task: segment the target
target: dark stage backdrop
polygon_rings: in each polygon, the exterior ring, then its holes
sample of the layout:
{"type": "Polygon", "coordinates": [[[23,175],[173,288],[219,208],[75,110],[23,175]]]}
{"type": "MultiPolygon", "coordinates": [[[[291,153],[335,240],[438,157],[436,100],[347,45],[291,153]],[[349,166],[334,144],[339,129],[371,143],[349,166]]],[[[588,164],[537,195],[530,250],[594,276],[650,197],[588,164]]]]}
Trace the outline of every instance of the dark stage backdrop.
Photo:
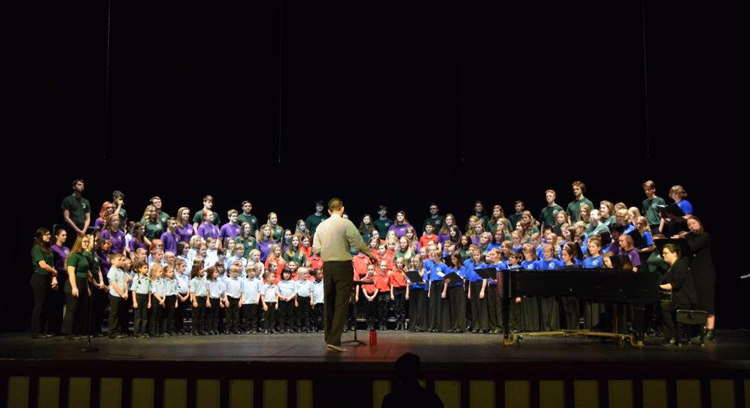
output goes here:
{"type": "Polygon", "coordinates": [[[584,180],[595,204],[604,199],[641,206],[643,180],[654,179],[662,197],[672,184],[682,184],[714,240],[714,258],[718,272],[719,327],[740,326],[739,259],[733,226],[742,218],[728,208],[741,175],[738,69],[735,62],[739,21],[733,10],[688,6],[647,5],[645,10],[648,110],[645,98],[643,9],[640,4],[453,6],[360,2],[241,2],[199,5],[144,4],[112,1],[111,16],[108,135],[104,121],[107,32],[107,2],[59,3],[33,13],[35,21],[22,31],[17,116],[23,124],[6,173],[11,177],[11,260],[3,298],[17,313],[3,314],[2,330],[27,330],[31,306],[29,250],[35,228],[62,221],[59,207],[73,177],[83,177],[95,213],[115,188],[124,191],[130,218],[140,217],[150,196],[160,195],[169,214],[184,204],[196,212],[205,193],[217,197],[216,208],[222,215],[249,198],[261,223],[270,211],[278,212],[281,226],[289,227],[312,212],[314,200],[340,196],[355,223],[383,203],[394,213],[403,208],[412,224],[421,226],[431,202],[439,203],[443,214],[454,213],[463,226],[477,198],[488,208],[500,203],[510,215],[514,200],[522,198],[536,215],[544,204],[544,190],[554,188],[563,207],[572,199],[570,182],[584,180]]]}

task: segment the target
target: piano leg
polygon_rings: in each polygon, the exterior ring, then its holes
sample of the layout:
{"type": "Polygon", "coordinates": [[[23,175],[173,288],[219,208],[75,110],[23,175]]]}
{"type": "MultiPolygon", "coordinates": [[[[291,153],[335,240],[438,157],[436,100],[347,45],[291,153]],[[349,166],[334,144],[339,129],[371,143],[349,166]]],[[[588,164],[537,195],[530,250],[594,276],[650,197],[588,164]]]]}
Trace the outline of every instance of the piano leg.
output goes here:
{"type": "Polygon", "coordinates": [[[633,305],[634,309],[634,314],[633,319],[635,334],[636,342],[635,346],[642,347],[644,343],[644,324],[645,310],[645,306],[639,305],[633,305]]]}
{"type": "Polygon", "coordinates": [[[510,338],[510,334],[511,330],[510,325],[510,296],[503,296],[500,300],[502,303],[502,320],[504,339],[504,344],[508,345],[513,343],[510,338]]]}

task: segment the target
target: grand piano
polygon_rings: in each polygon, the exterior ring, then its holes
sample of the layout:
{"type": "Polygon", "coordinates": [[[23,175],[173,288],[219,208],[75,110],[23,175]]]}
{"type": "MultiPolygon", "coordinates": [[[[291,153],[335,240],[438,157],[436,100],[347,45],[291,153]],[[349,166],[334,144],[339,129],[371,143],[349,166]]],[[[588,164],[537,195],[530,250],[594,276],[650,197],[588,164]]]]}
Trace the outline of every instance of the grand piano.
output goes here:
{"type": "Polygon", "coordinates": [[[589,336],[603,339],[610,338],[616,340],[621,347],[628,341],[634,346],[642,347],[644,336],[644,312],[647,305],[657,303],[669,296],[659,288],[659,276],[648,272],[635,273],[631,271],[608,269],[572,269],[570,270],[524,270],[516,271],[500,270],[496,271],[497,281],[497,291],[503,305],[504,344],[520,344],[524,337],[545,336],[589,336]],[[562,330],[549,332],[511,333],[509,325],[510,304],[513,299],[524,296],[547,297],[574,297],[595,302],[609,302],[622,306],[632,306],[634,311],[633,319],[635,334],[623,333],[596,332],[588,330],[562,330]]]}

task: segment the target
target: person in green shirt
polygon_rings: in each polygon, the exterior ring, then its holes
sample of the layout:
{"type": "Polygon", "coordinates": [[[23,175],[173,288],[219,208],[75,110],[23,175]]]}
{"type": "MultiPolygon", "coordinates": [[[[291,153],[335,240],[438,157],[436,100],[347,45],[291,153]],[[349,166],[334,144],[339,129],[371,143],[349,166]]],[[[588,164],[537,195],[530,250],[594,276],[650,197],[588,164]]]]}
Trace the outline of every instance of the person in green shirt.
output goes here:
{"type": "Polygon", "coordinates": [[[514,206],[515,214],[509,215],[508,219],[511,225],[511,229],[515,231],[517,223],[521,220],[523,212],[525,208],[524,202],[520,200],[515,200],[514,206]]]}
{"type": "Polygon", "coordinates": [[[439,206],[435,203],[431,203],[429,209],[430,217],[426,219],[423,223],[421,231],[424,232],[426,231],[426,226],[430,223],[432,224],[436,233],[440,231],[445,223],[445,217],[439,215],[439,206]]]}
{"type": "MultiPolygon", "coordinates": [[[[54,257],[50,246],[51,232],[45,228],[39,228],[35,234],[35,239],[31,252],[33,272],[30,281],[34,294],[34,305],[31,318],[32,338],[36,339],[40,339],[53,337],[53,334],[44,332],[45,320],[48,321],[54,320],[52,316],[54,299],[52,293],[53,290],[57,290],[57,272],[54,268],[54,257]]],[[[54,330],[51,326],[48,330],[54,330]]]]}
{"type": "Polygon", "coordinates": [[[154,239],[159,239],[164,231],[164,225],[158,215],[157,209],[154,205],[150,205],[146,207],[141,223],[145,226],[145,234],[146,238],[150,241],[154,239]]]}
{"type": "Polygon", "coordinates": [[[599,210],[592,210],[590,216],[590,221],[587,225],[586,230],[586,234],[590,237],[598,235],[605,232],[609,233],[609,229],[607,225],[601,223],[601,216],[599,210]]]}
{"type": "Polygon", "coordinates": [[[580,181],[576,181],[572,183],[573,192],[576,200],[570,202],[567,207],[566,211],[570,217],[572,224],[580,220],[580,208],[582,204],[587,204],[591,208],[595,208],[592,202],[583,196],[586,190],[585,184],[580,181]]]}
{"type": "Polygon", "coordinates": [[[383,205],[380,205],[378,210],[379,218],[373,222],[375,227],[378,231],[380,237],[385,237],[390,226],[393,225],[393,220],[387,218],[387,212],[388,214],[387,206],[383,205]]]}
{"type": "Polygon", "coordinates": [[[242,213],[238,217],[238,223],[241,225],[245,223],[248,223],[251,229],[251,234],[255,235],[258,228],[258,221],[256,217],[251,214],[252,208],[252,202],[246,200],[242,202],[242,213]]]}
{"type": "Polygon", "coordinates": [[[125,231],[127,224],[127,212],[124,207],[124,195],[120,190],[115,190],[112,194],[113,198],[113,202],[116,208],[113,214],[118,214],[119,218],[119,229],[125,231]]]}
{"type": "Polygon", "coordinates": [[[307,217],[305,221],[306,227],[309,232],[310,236],[314,236],[316,230],[318,225],[322,222],[328,218],[323,214],[324,206],[323,201],[318,200],[315,204],[315,213],[307,217]]]}
{"type": "Polygon", "coordinates": [[[545,191],[545,195],[547,206],[541,211],[539,219],[542,223],[542,230],[546,226],[553,227],[556,223],[556,216],[559,211],[565,211],[562,207],[555,202],[556,196],[556,192],[550,189],[545,191]]]}
{"type": "Polygon", "coordinates": [[[203,211],[212,211],[214,214],[213,220],[210,222],[212,225],[221,226],[221,221],[220,217],[218,213],[212,210],[214,203],[214,198],[210,195],[206,195],[203,199],[203,209],[195,213],[193,219],[193,223],[194,229],[197,234],[198,228],[203,221],[203,211]]]}
{"type": "Polygon", "coordinates": [[[66,298],[66,310],[62,328],[62,332],[66,335],[66,339],[73,340],[80,339],[84,332],[85,322],[85,305],[91,293],[88,283],[88,279],[91,272],[91,267],[89,259],[84,252],[90,251],[93,244],[93,236],[87,235],[77,237],[72,249],[65,262],[69,278],[66,282],[65,288],[66,298]]]}
{"type": "Polygon", "coordinates": [[[63,212],[63,217],[65,222],[72,230],[76,234],[71,234],[71,239],[76,236],[84,236],[90,224],[90,220],[91,206],[88,200],[82,197],[85,186],[84,180],[77,179],[72,182],[73,194],[67,197],[62,201],[61,208],[63,212]]]}
{"type": "Polygon", "coordinates": [[[651,180],[644,182],[642,186],[647,197],[642,204],[642,213],[647,219],[652,235],[655,235],[659,233],[659,227],[661,219],[658,212],[658,206],[666,205],[665,200],[655,195],[655,183],[651,180]]]}
{"type": "MultiPolygon", "coordinates": [[[[479,220],[483,227],[485,231],[489,230],[489,217],[485,214],[485,210],[482,202],[478,200],[474,202],[474,214],[479,220]]],[[[466,229],[467,232],[471,230],[469,221],[467,222],[466,229]]]]}
{"type": "Polygon", "coordinates": [[[165,229],[167,221],[170,217],[167,213],[162,211],[162,201],[160,197],[156,196],[151,198],[150,202],[155,208],[159,219],[162,225],[165,229]]]}
{"type": "Polygon", "coordinates": [[[257,249],[257,242],[254,234],[251,230],[252,228],[248,222],[243,222],[241,225],[241,231],[240,235],[235,238],[236,244],[243,246],[244,250],[244,258],[249,259],[250,253],[253,249],[257,249]]]}
{"type": "Polygon", "coordinates": [[[511,224],[509,220],[505,216],[503,207],[500,205],[494,205],[492,211],[492,216],[488,222],[489,230],[493,235],[497,229],[497,224],[499,223],[504,225],[503,230],[510,230],[511,224]]]}
{"type": "Polygon", "coordinates": [[[276,242],[280,242],[284,234],[284,228],[278,224],[278,217],[276,213],[272,212],[268,214],[267,223],[271,228],[272,239],[276,242]]]}
{"type": "Polygon", "coordinates": [[[600,210],[600,219],[603,224],[609,227],[611,227],[613,223],[616,223],[614,206],[610,201],[604,200],[600,202],[599,212],[600,210]]]}

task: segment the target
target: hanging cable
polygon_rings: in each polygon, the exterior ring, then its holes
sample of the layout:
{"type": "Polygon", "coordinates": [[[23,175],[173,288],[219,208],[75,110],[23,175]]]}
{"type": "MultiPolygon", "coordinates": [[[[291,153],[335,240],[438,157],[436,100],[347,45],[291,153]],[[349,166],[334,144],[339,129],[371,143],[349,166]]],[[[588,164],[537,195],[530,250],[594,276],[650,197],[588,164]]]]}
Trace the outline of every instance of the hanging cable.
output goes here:
{"type": "Polygon", "coordinates": [[[460,51],[460,76],[461,98],[461,160],[463,164],[465,161],[465,97],[464,72],[464,54],[463,23],[463,19],[461,19],[460,22],[459,47],[460,51]]]}
{"type": "Polygon", "coordinates": [[[104,143],[103,158],[106,159],[108,150],[108,123],[109,119],[108,115],[109,99],[109,88],[110,54],[111,17],[111,0],[108,0],[107,15],[107,30],[106,53],[105,83],[105,94],[104,117],[104,143]]]}
{"type": "Polygon", "coordinates": [[[644,81],[645,116],[646,126],[646,158],[650,158],[650,129],[649,106],[648,88],[647,61],[646,36],[645,6],[645,0],[642,0],[642,30],[643,52],[644,81]]]}
{"type": "Polygon", "coordinates": [[[282,56],[282,43],[283,45],[282,28],[283,0],[279,0],[279,38],[278,81],[278,163],[282,163],[282,65],[283,61],[282,56]]]}

